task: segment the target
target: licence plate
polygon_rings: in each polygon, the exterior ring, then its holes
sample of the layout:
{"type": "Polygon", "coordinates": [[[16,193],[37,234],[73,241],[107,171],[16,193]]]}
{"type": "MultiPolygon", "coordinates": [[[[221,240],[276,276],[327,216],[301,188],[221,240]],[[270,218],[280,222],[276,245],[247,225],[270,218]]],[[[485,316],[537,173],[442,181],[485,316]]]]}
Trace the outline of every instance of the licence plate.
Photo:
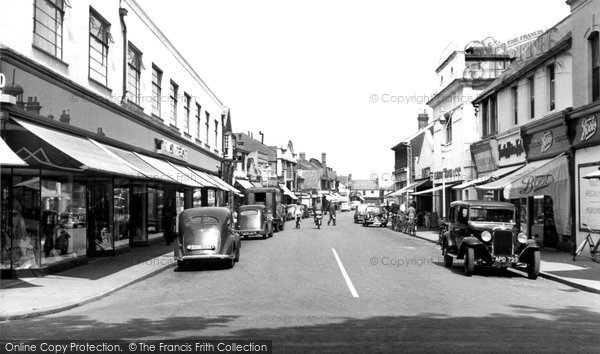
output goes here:
{"type": "Polygon", "coordinates": [[[187,246],[188,250],[214,250],[216,246],[212,245],[189,245],[187,246]]]}
{"type": "Polygon", "coordinates": [[[516,263],[518,262],[518,258],[516,257],[502,256],[495,257],[495,259],[496,262],[507,263],[516,263]]]}

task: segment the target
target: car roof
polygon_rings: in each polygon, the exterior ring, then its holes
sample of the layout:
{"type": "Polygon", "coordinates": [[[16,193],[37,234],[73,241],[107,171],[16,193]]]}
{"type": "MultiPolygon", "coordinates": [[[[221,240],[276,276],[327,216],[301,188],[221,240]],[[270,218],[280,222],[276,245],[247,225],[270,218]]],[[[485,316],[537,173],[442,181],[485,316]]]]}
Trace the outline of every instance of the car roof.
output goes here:
{"type": "Polygon", "coordinates": [[[197,216],[211,216],[216,218],[220,220],[224,219],[230,215],[230,209],[223,207],[198,207],[194,208],[185,209],[182,213],[184,218],[192,217],[197,216]]]}
{"type": "Polygon", "coordinates": [[[264,205],[257,204],[253,204],[251,205],[244,205],[239,207],[239,210],[259,209],[264,209],[267,207],[264,205]]]}
{"type": "Polygon", "coordinates": [[[482,200],[463,200],[461,201],[455,201],[450,204],[452,206],[458,205],[477,206],[487,206],[498,207],[515,208],[515,205],[511,203],[494,201],[482,200]]]}

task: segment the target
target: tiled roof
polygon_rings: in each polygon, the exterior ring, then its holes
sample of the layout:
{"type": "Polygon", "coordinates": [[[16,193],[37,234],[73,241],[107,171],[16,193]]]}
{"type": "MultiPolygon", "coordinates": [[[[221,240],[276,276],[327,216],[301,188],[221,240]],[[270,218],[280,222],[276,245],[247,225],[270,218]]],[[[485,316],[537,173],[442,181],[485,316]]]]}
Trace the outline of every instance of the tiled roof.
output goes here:
{"type": "Polygon", "coordinates": [[[276,161],[276,151],[275,151],[266,145],[244,133],[234,133],[236,140],[237,147],[246,151],[258,151],[263,153],[268,156],[268,161],[276,161]]]}
{"type": "Polygon", "coordinates": [[[354,190],[378,190],[379,188],[378,182],[375,180],[353,180],[352,183],[351,188],[354,190]]]}

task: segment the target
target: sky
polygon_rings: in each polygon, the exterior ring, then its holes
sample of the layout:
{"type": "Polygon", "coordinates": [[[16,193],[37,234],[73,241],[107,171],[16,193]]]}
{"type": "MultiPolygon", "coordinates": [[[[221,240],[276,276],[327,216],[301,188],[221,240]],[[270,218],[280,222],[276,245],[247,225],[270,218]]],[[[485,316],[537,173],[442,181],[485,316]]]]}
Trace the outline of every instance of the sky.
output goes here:
{"type": "Polygon", "coordinates": [[[394,155],[391,148],[417,130],[417,114],[430,109],[425,103],[436,87],[435,69],[442,62],[449,47],[463,48],[470,41],[492,37],[501,42],[542,29],[548,29],[570,14],[565,0],[505,0],[498,2],[475,0],[367,1],[199,0],[169,0],[166,7],[163,0],[136,0],[222,102],[231,109],[233,132],[254,132],[255,139],[262,130],[266,145],[286,145],[290,139],[296,151],[320,159],[322,151],[327,154],[327,163],[340,175],[352,174],[354,180],[379,177],[382,184],[388,184],[394,167],[394,155]],[[400,102],[382,102],[392,96],[401,97],[400,102]]]}

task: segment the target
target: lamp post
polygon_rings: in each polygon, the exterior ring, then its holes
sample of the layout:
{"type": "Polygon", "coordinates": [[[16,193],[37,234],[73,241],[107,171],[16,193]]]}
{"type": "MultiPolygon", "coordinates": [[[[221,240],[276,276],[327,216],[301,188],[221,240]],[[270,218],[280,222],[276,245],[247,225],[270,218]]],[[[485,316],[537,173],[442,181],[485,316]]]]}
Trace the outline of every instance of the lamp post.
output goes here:
{"type": "MultiPolygon", "coordinates": [[[[446,195],[445,191],[446,187],[445,180],[445,168],[444,164],[445,156],[445,149],[449,144],[440,142],[440,148],[442,163],[442,216],[443,220],[446,220],[446,195]]],[[[445,112],[439,119],[440,124],[444,126],[449,123],[452,116],[452,112],[445,112]]]]}

